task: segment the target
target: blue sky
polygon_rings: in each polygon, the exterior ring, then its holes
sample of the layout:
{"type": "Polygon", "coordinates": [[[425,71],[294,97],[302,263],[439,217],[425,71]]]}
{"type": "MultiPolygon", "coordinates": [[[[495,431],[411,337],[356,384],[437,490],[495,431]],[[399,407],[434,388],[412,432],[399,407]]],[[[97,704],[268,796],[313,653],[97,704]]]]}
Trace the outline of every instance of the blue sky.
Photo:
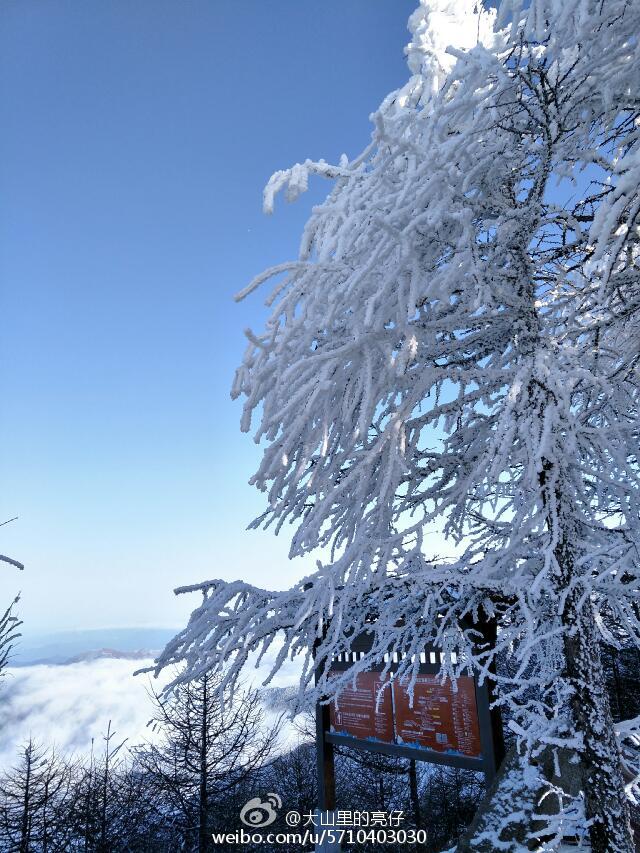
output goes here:
{"type": "Polygon", "coordinates": [[[288,562],[286,531],[276,540],[270,532],[245,532],[246,525],[263,504],[246,482],[258,462],[258,449],[239,430],[240,405],[230,401],[229,388],[244,347],[243,327],[261,325],[265,292],[237,306],[231,297],[263,268],[294,257],[310,205],[330,188],[320,182],[296,205],[279,204],[273,217],[262,215],[260,194],[271,173],[308,157],[335,161],[343,151],[352,157],[369,142],[369,113],[408,76],[403,54],[407,19],[417,0],[108,0],[5,0],[0,8],[0,216],[2,471],[1,520],[18,514],[19,520],[0,529],[0,550],[26,563],[24,574],[0,567],[0,604],[21,589],[25,631],[135,625],[180,625],[197,599],[175,600],[173,587],[214,577],[242,578],[273,588],[283,588],[312,565],[288,562]]]}

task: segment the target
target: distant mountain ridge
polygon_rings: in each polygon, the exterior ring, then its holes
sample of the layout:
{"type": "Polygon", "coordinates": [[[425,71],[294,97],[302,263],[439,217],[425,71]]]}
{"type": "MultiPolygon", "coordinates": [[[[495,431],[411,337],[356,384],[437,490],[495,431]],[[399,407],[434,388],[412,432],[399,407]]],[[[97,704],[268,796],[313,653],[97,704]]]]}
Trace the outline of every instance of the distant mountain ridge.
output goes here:
{"type": "Polygon", "coordinates": [[[41,665],[65,665],[104,658],[137,660],[145,658],[155,658],[177,631],[170,628],[119,628],[115,629],[97,629],[60,632],[36,635],[25,633],[15,645],[10,665],[14,667],[41,665]]]}
{"type": "Polygon", "coordinates": [[[101,658],[137,660],[157,657],[162,649],[151,650],[149,649],[141,649],[129,651],[123,651],[115,649],[103,648],[81,653],[63,662],[63,665],[87,661],[92,661],[101,658]]]}
{"type": "Polygon", "coordinates": [[[60,660],[57,656],[25,661],[14,661],[12,666],[25,666],[48,665],[63,666],[86,662],[92,662],[101,659],[132,660],[155,659],[159,654],[162,649],[141,649],[130,651],[124,651],[108,648],[94,649],[80,653],[64,660],[60,660]]]}

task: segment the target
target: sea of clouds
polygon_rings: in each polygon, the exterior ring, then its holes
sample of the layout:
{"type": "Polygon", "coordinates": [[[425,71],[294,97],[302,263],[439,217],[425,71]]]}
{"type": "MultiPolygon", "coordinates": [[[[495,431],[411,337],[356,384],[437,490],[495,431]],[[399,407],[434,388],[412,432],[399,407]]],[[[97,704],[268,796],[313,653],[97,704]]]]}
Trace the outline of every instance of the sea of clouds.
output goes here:
{"type": "MultiPolygon", "coordinates": [[[[115,744],[125,740],[130,747],[151,738],[153,734],[147,724],[151,717],[153,708],[149,693],[152,689],[157,692],[169,681],[170,673],[156,679],[148,674],[134,676],[135,671],[152,665],[153,659],[116,659],[99,658],[60,665],[39,664],[9,668],[0,687],[0,769],[15,764],[21,746],[31,738],[44,746],[55,746],[56,751],[83,756],[91,750],[93,742],[95,752],[99,755],[104,747],[103,739],[110,721],[112,731],[116,731],[115,744]]],[[[264,711],[265,725],[273,724],[285,706],[286,689],[297,684],[299,672],[298,663],[287,662],[271,686],[277,688],[283,701],[274,701],[274,691],[265,692],[264,711]]],[[[267,675],[273,660],[262,661],[260,668],[247,670],[247,682],[257,687],[267,675]]],[[[285,722],[282,733],[282,748],[292,745],[297,737],[295,728],[285,722]]]]}
{"type": "MultiPolygon", "coordinates": [[[[93,739],[96,752],[101,752],[104,745],[102,740],[110,720],[118,742],[127,738],[130,744],[141,743],[148,735],[147,723],[152,714],[152,704],[148,694],[149,676],[133,676],[134,671],[146,665],[151,665],[152,660],[99,659],[63,665],[35,665],[9,669],[0,691],[0,768],[15,762],[19,748],[31,737],[40,744],[55,747],[57,751],[80,755],[90,752],[93,739]]],[[[153,686],[158,689],[163,685],[156,682],[153,686]]]]}

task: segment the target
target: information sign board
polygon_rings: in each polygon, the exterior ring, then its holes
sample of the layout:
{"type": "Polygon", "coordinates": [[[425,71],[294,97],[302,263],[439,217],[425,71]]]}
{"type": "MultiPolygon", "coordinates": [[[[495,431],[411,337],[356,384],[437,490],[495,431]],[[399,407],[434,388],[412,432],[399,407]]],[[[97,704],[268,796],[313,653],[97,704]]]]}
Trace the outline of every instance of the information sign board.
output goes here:
{"type": "Polygon", "coordinates": [[[357,675],[355,685],[345,688],[340,695],[338,702],[333,702],[330,707],[330,730],[362,739],[372,739],[390,743],[394,741],[393,699],[390,682],[383,683],[378,672],[364,672],[357,675]]]}
{"type": "Polygon", "coordinates": [[[330,704],[330,734],[350,736],[362,740],[399,745],[482,759],[482,750],[474,678],[461,675],[454,683],[434,675],[418,675],[413,686],[413,702],[408,679],[387,679],[383,681],[379,672],[371,671],[357,674],[355,683],[344,689],[337,700],[330,704]]]}
{"type": "Polygon", "coordinates": [[[418,675],[413,690],[413,706],[406,679],[393,681],[393,696],[395,743],[409,744],[444,753],[456,753],[470,757],[481,758],[482,750],[474,679],[469,676],[459,676],[455,685],[449,680],[443,682],[437,675],[418,675]]]}
{"type": "MultiPolygon", "coordinates": [[[[479,684],[470,672],[463,670],[454,681],[441,678],[442,652],[428,646],[420,656],[418,670],[411,690],[409,677],[397,677],[398,659],[387,656],[378,665],[357,674],[352,683],[342,689],[337,698],[328,704],[318,704],[316,717],[319,796],[321,808],[332,809],[335,801],[334,747],[339,746],[483,772],[488,783],[493,779],[504,753],[499,709],[492,710],[489,683],[479,684]]],[[[371,648],[372,636],[366,633],[353,639],[350,652],[343,653],[331,663],[328,676],[343,674],[371,648]]],[[[488,642],[494,641],[495,625],[483,626],[488,642]]]]}

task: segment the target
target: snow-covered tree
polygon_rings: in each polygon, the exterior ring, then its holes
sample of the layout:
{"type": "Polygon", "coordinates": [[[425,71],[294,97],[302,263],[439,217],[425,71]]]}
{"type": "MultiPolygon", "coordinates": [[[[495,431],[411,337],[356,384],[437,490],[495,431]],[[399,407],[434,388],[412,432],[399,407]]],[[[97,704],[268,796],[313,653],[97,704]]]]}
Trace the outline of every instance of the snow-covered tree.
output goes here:
{"type": "Polygon", "coordinates": [[[290,654],[304,656],[301,696],[324,700],[389,652],[398,653],[400,673],[415,677],[424,643],[440,644],[446,652],[442,675],[454,676],[466,666],[496,680],[534,787],[544,782],[534,768],[550,750],[567,750],[581,763],[584,783],[578,797],[556,785],[560,811],[547,819],[548,849],[586,826],[593,851],[632,851],[627,800],[638,788],[632,779],[626,788],[599,655],[601,639],[640,645],[638,403],[640,348],[640,3],[634,0],[504,0],[495,14],[472,0],[423,0],[410,20],[409,81],[375,112],[372,142],[360,156],[334,166],[307,161],[273,176],[264,193],[267,212],[280,190],[292,201],[306,189],[309,176],[321,175],[336,181],[326,201],[314,209],[303,235],[298,259],[267,270],[240,295],[241,299],[272,278],[271,316],[261,333],[247,332],[249,345],[232,393],[245,398],[242,426],[264,444],[263,459],[251,482],[267,494],[267,508],[253,526],[292,524],[291,557],[321,551],[316,572],[285,592],[259,589],[243,582],[210,581],[181,590],[201,590],[204,601],[158,663],[186,662],[185,678],[217,669],[231,685],[254,650],[264,651],[281,636],[274,672],[290,654]],[[313,676],[366,628],[374,638],[371,651],[337,679],[313,676]],[[496,618],[500,626],[496,648],[483,647],[470,623],[496,618]],[[509,675],[492,674],[494,659],[507,650],[516,665],[509,675]]]}

